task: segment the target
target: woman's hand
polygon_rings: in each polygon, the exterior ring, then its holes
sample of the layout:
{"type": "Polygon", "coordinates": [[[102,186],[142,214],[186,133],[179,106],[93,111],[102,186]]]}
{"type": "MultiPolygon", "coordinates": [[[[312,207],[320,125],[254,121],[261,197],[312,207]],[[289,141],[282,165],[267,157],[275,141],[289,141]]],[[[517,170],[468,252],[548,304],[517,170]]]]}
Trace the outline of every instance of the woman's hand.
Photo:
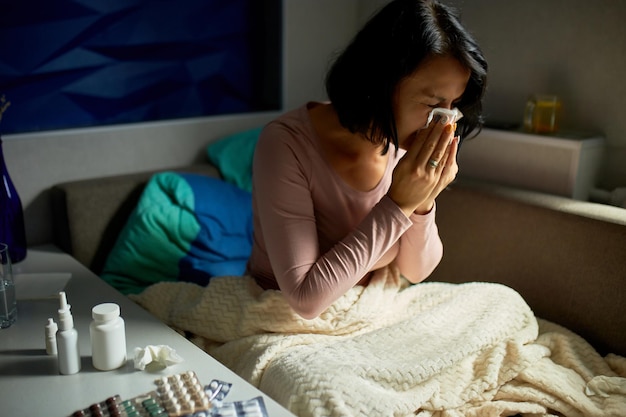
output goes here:
{"type": "Polygon", "coordinates": [[[421,214],[428,213],[433,207],[435,199],[454,179],[458,171],[456,156],[458,148],[458,138],[453,138],[454,128],[451,124],[443,125],[438,121],[434,120],[429,126],[418,131],[406,147],[407,151],[394,170],[391,187],[388,192],[389,197],[399,206],[408,217],[414,212],[421,214]]]}

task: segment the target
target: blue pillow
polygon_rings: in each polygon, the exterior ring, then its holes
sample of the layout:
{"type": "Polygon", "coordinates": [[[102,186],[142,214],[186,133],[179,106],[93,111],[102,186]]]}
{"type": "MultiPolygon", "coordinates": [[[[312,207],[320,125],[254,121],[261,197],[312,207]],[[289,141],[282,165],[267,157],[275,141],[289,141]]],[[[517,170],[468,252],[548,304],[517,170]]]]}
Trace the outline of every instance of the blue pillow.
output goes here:
{"type": "Polygon", "coordinates": [[[250,193],[220,179],[197,174],[183,174],[171,172],[156,174],[151,178],[108,257],[101,277],[124,294],[139,293],[147,286],[162,281],[185,281],[206,285],[212,277],[228,275],[244,275],[252,246],[252,209],[250,193]]]}

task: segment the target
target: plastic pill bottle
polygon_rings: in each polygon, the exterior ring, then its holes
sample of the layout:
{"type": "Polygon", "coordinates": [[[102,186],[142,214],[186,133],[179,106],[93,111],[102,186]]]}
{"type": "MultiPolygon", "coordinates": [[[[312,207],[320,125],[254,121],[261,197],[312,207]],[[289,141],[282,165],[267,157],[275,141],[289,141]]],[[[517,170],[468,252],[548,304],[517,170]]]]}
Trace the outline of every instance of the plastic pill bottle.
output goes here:
{"type": "Polygon", "coordinates": [[[105,371],[116,369],[126,364],[127,357],[126,346],[125,326],[124,321],[120,315],[120,307],[114,303],[104,303],[92,307],[92,316],[93,320],[90,325],[90,336],[92,352],[92,361],[93,365],[96,369],[105,371]]]}

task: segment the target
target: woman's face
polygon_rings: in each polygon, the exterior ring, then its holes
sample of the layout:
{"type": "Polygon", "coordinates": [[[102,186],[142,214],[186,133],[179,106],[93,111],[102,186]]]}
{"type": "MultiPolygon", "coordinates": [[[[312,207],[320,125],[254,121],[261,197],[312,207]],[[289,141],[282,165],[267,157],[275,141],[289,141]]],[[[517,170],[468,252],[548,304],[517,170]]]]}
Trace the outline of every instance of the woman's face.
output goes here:
{"type": "Polygon", "coordinates": [[[471,74],[470,70],[461,65],[459,61],[449,56],[433,56],[424,60],[422,64],[410,75],[399,82],[394,97],[394,110],[400,148],[406,149],[403,145],[407,143],[407,139],[413,135],[419,130],[425,127],[429,113],[436,107],[453,108],[464,92],[471,74]]]}

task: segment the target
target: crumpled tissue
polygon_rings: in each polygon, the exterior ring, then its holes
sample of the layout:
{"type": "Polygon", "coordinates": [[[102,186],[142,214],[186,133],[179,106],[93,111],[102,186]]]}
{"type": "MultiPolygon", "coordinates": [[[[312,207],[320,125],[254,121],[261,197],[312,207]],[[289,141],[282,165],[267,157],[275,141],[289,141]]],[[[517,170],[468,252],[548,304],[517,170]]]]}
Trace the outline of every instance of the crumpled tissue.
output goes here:
{"type": "Polygon", "coordinates": [[[177,364],[182,362],[183,358],[178,355],[174,349],[166,345],[148,345],[144,348],[136,347],[134,351],[134,365],[135,369],[141,370],[150,369],[148,370],[163,369],[171,365],[177,364]]]}
{"type": "Polygon", "coordinates": [[[441,122],[443,124],[451,123],[455,123],[463,117],[463,113],[457,108],[448,109],[446,108],[439,107],[432,110],[429,114],[427,121],[426,126],[428,126],[434,117],[435,114],[439,114],[442,117],[441,122]]]}

